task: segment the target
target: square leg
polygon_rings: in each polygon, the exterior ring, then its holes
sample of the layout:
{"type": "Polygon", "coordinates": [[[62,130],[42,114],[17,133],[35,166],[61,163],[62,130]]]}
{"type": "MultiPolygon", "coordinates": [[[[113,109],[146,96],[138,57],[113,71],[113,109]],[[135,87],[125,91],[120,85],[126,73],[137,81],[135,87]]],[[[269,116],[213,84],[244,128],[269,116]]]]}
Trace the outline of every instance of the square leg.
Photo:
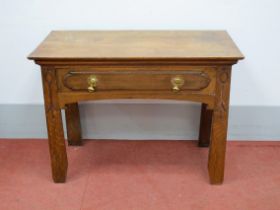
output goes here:
{"type": "Polygon", "coordinates": [[[213,114],[212,125],[211,139],[210,144],[208,164],[208,168],[210,179],[211,184],[222,184],[224,179],[225,156],[226,152],[227,129],[228,123],[229,102],[230,90],[230,85],[231,67],[225,67],[221,68],[217,71],[217,78],[215,100],[215,105],[213,114]]]}
{"type": "Polygon", "coordinates": [[[211,110],[207,109],[207,104],[205,104],[203,103],[201,107],[200,127],[199,133],[199,137],[198,146],[201,147],[208,147],[210,143],[211,132],[212,126],[212,122],[213,110],[211,110]]]}
{"type": "Polygon", "coordinates": [[[42,68],[42,76],[43,86],[45,105],[45,111],[47,124],[48,136],[49,148],[51,161],[52,173],[53,180],[57,183],[61,183],[65,182],[66,178],[68,163],[64,136],[63,127],[62,123],[61,110],[58,103],[57,94],[57,85],[55,73],[55,69],[49,68],[42,68]]]}
{"type": "Polygon", "coordinates": [[[66,123],[67,133],[68,145],[78,146],[82,145],[81,132],[80,118],[79,111],[78,103],[74,103],[70,104],[67,104],[65,109],[66,123]]]}

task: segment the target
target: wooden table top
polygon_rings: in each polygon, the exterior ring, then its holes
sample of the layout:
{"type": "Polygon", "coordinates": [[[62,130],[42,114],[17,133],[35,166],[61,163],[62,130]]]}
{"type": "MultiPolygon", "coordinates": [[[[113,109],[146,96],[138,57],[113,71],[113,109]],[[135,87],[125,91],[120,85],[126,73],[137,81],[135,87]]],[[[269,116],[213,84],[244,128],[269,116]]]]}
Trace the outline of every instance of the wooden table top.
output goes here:
{"type": "Polygon", "coordinates": [[[90,60],[101,59],[107,60],[114,59],[142,59],[146,60],[153,59],[179,59],[190,60],[194,59],[213,60],[238,60],[243,58],[243,56],[226,31],[52,31],[47,37],[28,58],[35,60],[53,60],[70,59],[81,60],[86,59],[90,60]]]}

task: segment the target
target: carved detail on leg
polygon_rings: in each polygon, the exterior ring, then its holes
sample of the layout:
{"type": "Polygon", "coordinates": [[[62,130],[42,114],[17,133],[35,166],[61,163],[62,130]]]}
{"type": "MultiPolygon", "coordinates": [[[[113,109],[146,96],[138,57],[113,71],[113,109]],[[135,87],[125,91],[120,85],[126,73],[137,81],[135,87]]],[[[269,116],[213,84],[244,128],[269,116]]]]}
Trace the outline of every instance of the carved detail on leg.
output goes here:
{"type": "Polygon", "coordinates": [[[223,182],[224,176],[225,155],[226,151],[226,145],[227,133],[228,119],[229,103],[230,87],[231,67],[224,67],[217,70],[216,96],[215,105],[213,115],[212,125],[212,129],[210,145],[208,165],[209,174],[210,178],[210,182],[213,184],[220,184],[223,182]]]}
{"type": "Polygon", "coordinates": [[[71,104],[67,104],[66,107],[65,112],[66,120],[67,134],[68,144],[77,146],[82,145],[81,134],[81,130],[80,119],[78,103],[73,103],[71,104]]]}
{"type": "Polygon", "coordinates": [[[45,105],[45,111],[47,124],[48,136],[49,148],[51,160],[52,171],[52,175],[54,182],[60,183],[65,182],[66,178],[67,168],[68,164],[65,143],[63,128],[60,108],[58,104],[57,95],[57,85],[56,81],[55,70],[50,67],[42,67],[42,76],[43,86],[45,105]]]}
{"type": "Polygon", "coordinates": [[[211,133],[212,123],[213,110],[211,110],[207,109],[207,104],[202,104],[201,109],[200,126],[199,135],[199,139],[198,143],[199,147],[207,147],[209,146],[211,133]]]}

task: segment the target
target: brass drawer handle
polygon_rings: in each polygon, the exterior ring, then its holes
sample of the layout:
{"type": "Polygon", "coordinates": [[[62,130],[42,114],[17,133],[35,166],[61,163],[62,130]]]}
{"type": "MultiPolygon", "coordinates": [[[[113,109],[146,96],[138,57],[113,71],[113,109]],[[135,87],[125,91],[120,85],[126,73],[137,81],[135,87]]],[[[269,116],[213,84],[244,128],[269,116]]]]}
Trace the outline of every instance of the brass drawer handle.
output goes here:
{"type": "Polygon", "coordinates": [[[180,89],[184,84],[185,82],[183,78],[178,76],[174,77],[171,79],[171,84],[173,85],[172,90],[176,92],[180,91],[182,89],[180,89]]]}
{"type": "Polygon", "coordinates": [[[94,75],[90,75],[88,78],[88,85],[89,85],[87,89],[88,89],[88,92],[92,92],[96,91],[97,83],[98,81],[96,76],[94,75]]]}

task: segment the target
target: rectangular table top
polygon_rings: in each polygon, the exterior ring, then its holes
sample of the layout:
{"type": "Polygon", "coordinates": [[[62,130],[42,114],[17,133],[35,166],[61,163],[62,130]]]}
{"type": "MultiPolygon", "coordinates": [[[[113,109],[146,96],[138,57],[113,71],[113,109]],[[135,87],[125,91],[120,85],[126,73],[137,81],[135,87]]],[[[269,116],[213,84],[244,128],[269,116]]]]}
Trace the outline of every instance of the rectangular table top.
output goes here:
{"type": "Polygon", "coordinates": [[[153,59],[180,59],[189,60],[193,59],[214,60],[238,60],[243,58],[242,54],[239,50],[226,31],[52,31],[47,37],[28,58],[35,60],[64,60],[71,59],[80,60],[78,59],[98,60],[102,59],[106,60],[111,59],[142,59],[146,60],[153,59]]]}

